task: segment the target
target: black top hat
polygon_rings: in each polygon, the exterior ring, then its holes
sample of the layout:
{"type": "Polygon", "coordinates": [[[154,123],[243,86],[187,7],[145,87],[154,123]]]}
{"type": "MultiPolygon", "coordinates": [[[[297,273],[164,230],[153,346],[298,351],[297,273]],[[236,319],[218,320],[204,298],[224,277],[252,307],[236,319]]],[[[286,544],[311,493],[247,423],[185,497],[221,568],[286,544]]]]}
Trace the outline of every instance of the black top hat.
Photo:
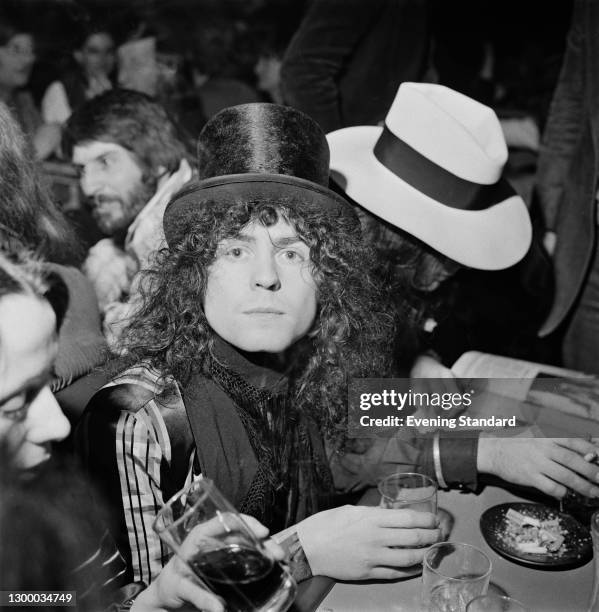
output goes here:
{"type": "Polygon", "coordinates": [[[325,135],[316,122],[303,113],[290,107],[264,103],[253,103],[226,108],[213,117],[204,127],[198,139],[199,180],[191,183],[173,197],[165,211],[163,223],[167,243],[171,246],[178,243],[186,234],[190,223],[203,205],[230,205],[240,199],[257,199],[301,192],[302,200],[307,208],[317,207],[335,216],[351,219],[358,226],[358,220],[353,209],[345,199],[328,188],[329,150],[325,135]]]}

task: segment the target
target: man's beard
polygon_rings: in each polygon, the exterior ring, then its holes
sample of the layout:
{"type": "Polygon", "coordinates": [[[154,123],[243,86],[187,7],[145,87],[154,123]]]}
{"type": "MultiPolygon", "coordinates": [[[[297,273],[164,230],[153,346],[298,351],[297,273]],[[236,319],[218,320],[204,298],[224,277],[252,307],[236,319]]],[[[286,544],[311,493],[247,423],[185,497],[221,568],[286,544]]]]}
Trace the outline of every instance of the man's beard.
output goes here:
{"type": "Polygon", "coordinates": [[[129,213],[130,221],[129,226],[146,205],[156,192],[158,180],[153,176],[144,176],[141,181],[131,193],[129,203],[126,207],[129,213]]]}
{"type": "Polygon", "coordinates": [[[157,185],[157,178],[150,176],[142,179],[130,193],[126,202],[122,197],[99,196],[94,199],[96,207],[102,200],[118,202],[123,212],[122,219],[116,225],[112,219],[107,226],[102,220],[102,217],[95,212],[92,213],[97,225],[104,234],[113,238],[116,243],[122,245],[124,242],[128,228],[155,193],[157,185]]]}

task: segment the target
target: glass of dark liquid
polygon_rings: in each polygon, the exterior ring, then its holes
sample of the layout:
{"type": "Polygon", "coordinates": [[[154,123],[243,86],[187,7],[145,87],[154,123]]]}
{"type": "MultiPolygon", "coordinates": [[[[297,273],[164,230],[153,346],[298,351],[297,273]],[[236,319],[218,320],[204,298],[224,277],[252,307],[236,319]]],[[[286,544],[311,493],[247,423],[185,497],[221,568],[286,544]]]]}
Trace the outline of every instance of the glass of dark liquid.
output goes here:
{"type": "Polygon", "coordinates": [[[211,480],[202,477],[178,493],[161,509],[154,524],[155,531],[189,566],[204,585],[225,602],[227,609],[232,612],[283,612],[289,608],[295,598],[296,584],[286,567],[274,559],[264,545],[253,533],[236,510],[219,491],[211,480]]]}

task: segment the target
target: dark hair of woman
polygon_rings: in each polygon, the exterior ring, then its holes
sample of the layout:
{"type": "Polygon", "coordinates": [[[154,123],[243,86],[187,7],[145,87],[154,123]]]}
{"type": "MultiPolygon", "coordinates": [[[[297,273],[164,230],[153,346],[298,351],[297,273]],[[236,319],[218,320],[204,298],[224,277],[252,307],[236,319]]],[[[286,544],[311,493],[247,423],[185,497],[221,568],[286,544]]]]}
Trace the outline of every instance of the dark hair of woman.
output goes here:
{"type": "MultiPolygon", "coordinates": [[[[0,565],[0,591],[77,591],[72,600],[77,603],[76,609],[90,612],[104,608],[99,599],[103,594],[101,585],[112,579],[111,571],[105,558],[95,555],[103,531],[99,517],[103,509],[92,505],[89,487],[71,455],[54,453],[50,460],[25,476],[15,461],[15,452],[23,442],[25,434],[18,419],[7,428],[3,427],[0,437],[0,565]]],[[[47,271],[46,265],[25,252],[9,257],[0,251],[0,301],[11,295],[24,295],[48,302],[56,314],[56,326],[59,330],[66,309],[67,289],[60,277],[47,271]]],[[[51,605],[53,610],[73,610],[68,601],[60,600],[51,605]]],[[[4,340],[0,336],[0,350],[4,340]]]]}
{"type": "Polygon", "coordinates": [[[63,321],[68,305],[69,296],[67,287],[61,277],[54,272],[49,272],[43,262],[27,251],[21,251],[17,253],[5,254],[0,249],[0,300],[5,296],[14,294],[21,295],[30,295],[39,299],[46,299],[56,314],[57,332],[63,321]]]}
{"type": "Polygon", "coordinates": [[[62,264],[79,264],[83,255],[82,250],[75,233],[68,220],[52,201],[38,174],[38,169],[32,159],[23,133],[6,105],[0,103],[0,194],[0,247],[4,250],[16,250],[27,249],[33,251],[44,260],[62,264]]]}
{"type": "Polygon", "coordinates": [[[307,210],[299,195],[270,201],[239,201],[226,208],[210,202],[203,204],[186,238],[172,250],[165,249],[158,256],[158,265],[147,271],[143,285],[144,301],[125,334],[124,341],[128,364],[144,362],[156,368],[164,376],[171,376],[184,384],[195,370],[205,369],[214,336],[200,305],[205,291],[210,265],[214,261],[217,245],[223,239],[236,236],[247,224],[257,221],[268,228],[281,219],[288,222],[310,249],[319,307],[314,327],[305,338],[289,349],[290,379],[299,408],[312,414],[332,438],[338,438],[344,424],[348,383],[351,377],[384,376],[392,366],[389,343],[393,336],[393,319],[387,306],[386,295],[375,282],[368,267],[373,260],[372,253],[363,243],[353,223],[344,218],[334,217],[321,210],[307,210]]]}

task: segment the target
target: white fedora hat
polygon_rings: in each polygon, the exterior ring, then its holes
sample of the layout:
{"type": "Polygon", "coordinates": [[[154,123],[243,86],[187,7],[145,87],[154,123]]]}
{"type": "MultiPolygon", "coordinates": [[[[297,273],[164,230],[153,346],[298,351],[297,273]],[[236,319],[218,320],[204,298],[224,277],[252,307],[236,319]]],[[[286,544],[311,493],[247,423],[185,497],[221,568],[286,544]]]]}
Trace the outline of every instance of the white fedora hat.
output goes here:
{"type": "Polygon", "coordinates": [[[465,266],[488,270],[507,268],[522,259],[531,244],[532,228],[526,204],[501,176],[507,157],[507,148],[499,122],[493,110],[466,96],[441,85],[405,82],[401,85],[385,121],[385,127],[362,126],[340,129],[327,135],[331,153],[331,173],[350,198],[379,217],[416,237],[444,255],[465,266]]]}

